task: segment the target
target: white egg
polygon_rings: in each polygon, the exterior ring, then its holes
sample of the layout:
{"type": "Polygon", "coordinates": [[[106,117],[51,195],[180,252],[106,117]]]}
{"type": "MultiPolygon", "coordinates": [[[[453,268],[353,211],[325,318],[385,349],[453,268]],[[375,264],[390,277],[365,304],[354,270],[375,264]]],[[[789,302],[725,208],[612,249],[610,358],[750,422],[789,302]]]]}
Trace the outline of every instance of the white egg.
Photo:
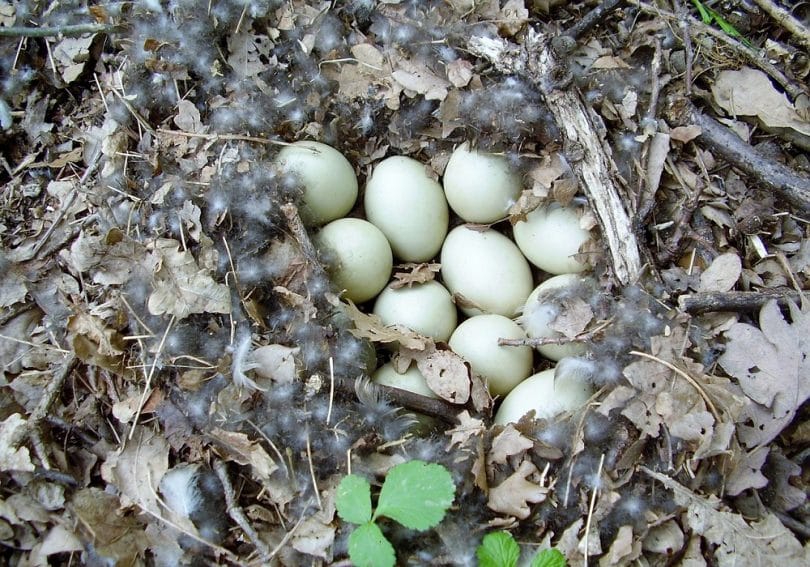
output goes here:
{"type": "MultiPolygon", "coordinates": [[[[582,280],[593,280],[589,278],[584,278],[577,274],[564,274],[554,276],[543,282],[530,294],[525,304],[518,322],[529,338],[559,338],[563,335],[549,326],[560,314],[559,310],[553,303],[538,301],[542,293],[570,286],[589,285],[582,280]]],[[[559,345],[551,344],[537,346],[537,350],[545,357],[551,360],[558,361],[562,358],[582,355],[586,350],[585,344],[572,342],[559,345]]]]}
{"type": "Polygon", "coordinates": [[[533,210],[527,216],[526,221],[519,221],[513,227],[515,241],[522,252],[534,265],[551,274],[577,273],[588,269],[588,264],[579,261],[574,258],[582,245],[590,239],[590,232],[580,227],[578,214],[575,209],[561,206],[556,203],[533,210]]]}
{"type": "Polygon", "coordinates": [[[439,398],[428,386],[425,378],[414,363],[411,365],[406,372],[401,374],[396,371],[390,361],[377,369],[372,376],[372,380],[376,383],[408,391],[420,395],[437,399],[439,398]]]}
{"type": "Polygon", "coordinates": [[[357,303],[368,301],[377,295],[386,285],[391,275],[393,264],[392,252],[385,236],[377,227],[367,221],[354,218],[344,218],[333,221],[322,228],[313,240],[316,246],[324,252],[330,265],[332,279],[338,288],[345,290],[345,297],[357,303]]]}
{"type": "Polygon", "coordinates": [[[492,395],[505,395],[530,374],[532,367],[532,348],[524,346],[500,346],[498,342],[499,338],[517,339],[525,338],[525,333],[514,321],[501,315],[487,314],[472,317],[463,322],[456,328],[449,341],[449,345],[453,351],[467,361],[474,372],[484,378],[492,395]]]}
{"type": "Polygon", "coordinates": [[[422,335],[430,337],[438,341],[447,341],[457,325],[457,311],[450,294],[445,287],[434,280],[423,283],[395,289],[389,286],[384,289],[377,298],[373,312],[379,316],[385,325],[402,325],[422,335]]]}
{"type": "Polygon", "coordinates": [[[321,225],[344,216],[354,207],[358,193],[358,183],[353,167],[343,155],[332,147],[322,143],[311,141],[300,141],[282,148],[275,160],[281,171],[294,174],[299,178],[304,187],[303,201],[300,211],[303,220],[309,224],[321,225]]]}
{"type": "Polygon", "coordinates": [[[396,156],[385,159],[376,166],[366,186],[364,200],[366,218],[381,230],[387,237],[395,256],[406,262],[425,262],[436,256],[447,233],[449,218],[448,206],[441,185],[426,174],[425,165],[408,157],[396,156]]]}
{"type": "Polygon", "coordinates": [[[497,313],[511,318],[524,303],[533,287],[532,274],[528,263],[513,241],[493,229],[480,231],[461,226],[450,231],[441,249],[441,273],[444,283],[451,293],[458,294],[480,308],[458,303],[466,315],[475,315],[483,313],[497,313]]]}
{"type": "Polygon", "coordinates": [[[560,376],[555,380],[555,369],[549,369],[531,376],[516,386],[503,400],[494,418],[494,423],[504,425],[511,422],[516,422],[528,412],[534,410],[536,419],[550,419],[562,413],[575,410],[583,406],[593,394],[591,386],[581,377],[574,375],[566,375],[560,376]]]}
{"type": "Polygon", "coordinates": [[[491,223],[504,218],[521,193],[521,179],[512,168],[505,157],[469,149],[469,143],[465,142],[454,151],[444,171],[443,184],[447,200],[455,213],[467,222],[480,223],[491,223]]]}

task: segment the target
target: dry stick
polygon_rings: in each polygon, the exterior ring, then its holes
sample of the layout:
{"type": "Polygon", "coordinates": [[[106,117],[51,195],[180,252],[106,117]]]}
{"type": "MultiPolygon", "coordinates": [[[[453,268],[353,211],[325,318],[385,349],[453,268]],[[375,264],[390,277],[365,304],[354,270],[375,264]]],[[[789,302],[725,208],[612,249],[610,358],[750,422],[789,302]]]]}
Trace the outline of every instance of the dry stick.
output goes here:
{"type": "Polygon", "coordinates": [[[684,50],[685,76],[685,91],[687,95],[691,94],[692,81],[693,77],[693,57],[694,57],[687,13],[681,0],[673,0],[678,18],[678,25],[681,31],[684,50]]]}
{"type": "Polygon", "coordinates": [[[810,30],[806,27],[788,11],[777,5],[771,0],[753,0],[761,9],[767,13],[781,26],[790,32],[806,49],[810,50],[810,30]]]}
{"type": "Polygon", "coordinates": [[[577,39],[594,26],[604,20],[607,14],[615,9],[626,0],[605,0],[579,20],[572,26],[565,31],[565,35],[577,39]]]}
{"type": "Polygon", "coordinates": [[[769,301],[775,300],[782,306],[786,306],[788,302],[798,302],[800,298],[798,292],[785,288],[757,291],[704,292],[681,295],[678,299],[678,306],[683,311],[695,314],[711,312],[750,312],[758,310],[769,301]]]}
{"type": "Polygon", "coordinates": [[[613,322],[615,318],[611,318],[604,321],[589,331],[581,333],[571,338],[565,336],[555,337],[548,337],[526,338],[518,339],[498,338],[498,346],[528,346],[535,347],[547,345],[561,345],[579,342],[584,342],[592,340],[613,322]]]}
{"type": "Polygon", "coordinates": [[[258,534],[253,528],[246,518],[242,509],[238,504],[232,484],[229,477],[226,465],[221,460],[215,460],[213,468],[223,487],[228,514],[240,527],[259,553],[263,556],[269,554],[269,548],[260,538],[258,534]]]}
{"type": "Polygon", "coordinates": [[[39,38],[65,36],[78,36],[89,33],[106,33],[114,30],[115,26],[103,24],[98,24],[86,23],[84,24],[76,24],[48,27],[34,27],[18,26],[0,27],[0,37],[22,37],[39,38]]]}
{"type": "Polygon", "coordinates": [[[581,160],[572,164],[581,187],[586,193],[602,230],[602,236],[608,246],[616,279],[623,285],[636,281],[641,271],[641,264],[639,248],[628,213],[625,209],[612,175],[617,170],[602,145],[595,122],[600,120],[596,115],[589,112],[576,89],[571,87],[560,91],[554,79],[565,73],[563,66],[559,65],[546,35],[529,28],[523,45],[517,45],[504,39],[472,36],[467,45],[471,52],[487,60],[501,73],[518,75],[531,81],[543,95],[547,106],[554,116],[555,122],[565,136],[566,146],[583,155],[581,160]]]}
{"type": "MultiPolygon", "coordinates": [[[[389,400],[407,409],[438,418],[451,424],[457,424],[455,416],[464,406],[452,404],[443,400],[429,398],[415,393],[386,386],[375,384],[389,400]]],[[[324,274],[326,273],[317,258],[317,253],[309,237],[295,205],[290,202],[281,207],[282,211],[286,218],[290,231],[314,269],[324,274]]],[[[355,393],[354,382],[343,377],[335,377],[334,382],[343,392],[355,393]]]]}
{"type": "Polygon", "coordinates": [[[810,213],[810,178],[801,176],[787,166],[764,157],[732,131],[715,120],[699,111],[691,102],[679,96],[671,101],[667,110],[667,118],[673,123],[679,125],[693,124],[699,126],[703,132],[697,139],[714,153],[720,156],[727,162],[743,171],[805,213],[810,213]]]}
{"type": "MultiPolygon", "coordinates": [[[[741,57],[764,72],[781,85],[794,102],[801,95],[805,93],[805,89],[799,84],[786,77],[782,72],[755,49],[747,46],[729,36],[724,32],[707,25],[691,16],[685,18],[694,34],[695,38],[708,35],[722,43],[741,57]]],[[[634,5],[644,12],[655,16],[668,18],[675,23],[681,19],[674,13],[648,4],[639,0],[627,0],[630,4],[634,5]]]]}

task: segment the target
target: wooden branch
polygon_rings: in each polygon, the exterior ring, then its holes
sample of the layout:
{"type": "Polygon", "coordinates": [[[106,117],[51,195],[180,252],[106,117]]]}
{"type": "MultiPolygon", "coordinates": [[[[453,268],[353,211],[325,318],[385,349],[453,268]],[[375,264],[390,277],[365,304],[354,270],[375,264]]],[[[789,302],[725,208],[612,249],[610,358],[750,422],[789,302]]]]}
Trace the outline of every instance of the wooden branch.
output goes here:
{"type": "Polygon", "coordinates": [[[775,20],[778,24],[789,32],[803,45],[805,49],[810,50],[810,30],[805,26],[789,12],[785,9],[779,6],[771,0],[753,0],[758,6],[775,20]]]}
{"type": "Polygon", "coordinates": [[[678,299],[678,306],[683,311],[695,314],[730,311],[735,312],[753,312],[758,310],[770,300],[776,299],[783,307],[790,301],[797,302],[801,299],[798,293],[787,288],[779,288],[757,291],[704,292],[681,295],[678,299]]]}
{"type": "Polygon", "coordinates": [[[698,125],[703,133],[696,139],[714,153],[752,177],[762,185],[770,189],[785,199],[793,206],[805,213],[810,213],[810,178],[801,176],[786,166],[762,156],[751,146],[745,142],[735,133],[715,120],[699,111],[691,102],[681,96],[670,101],[666,116],[674,125],[698,125]]]}
{"type": "Polygon", "coordinates": [[[468,48],[475,54],[488,60],[502,73],[519,75],[531,81],[543,95],[556,123],[565,136],[566,147],[580,186],[586,194],[602,229],[602,237],[609,250],[613,272],[617,280],[623,285],[636,281],[641,271],[639,248],[629,215],[620,196],[612,175],[616,168],[603,146],[595,124],[599,119],[590,113],[577,90],[566,81],[567,69],[558,63],[548,37],[530,28],[521,47],[500,38],[495,39],[476,36],[470,38],[468,48]],[[576,160],[576,155],[581,155],[582,159],[576,160]]]}
{"type": "Polygon", "coordinates": [[[28,37],[32,38],[80,36],[84,34],[93,33],[109,32],[115,29],[115,26],[93,23],[86,23],[82,24],[77,24],[48,27],[36,27],[16,26],[0,27],[0,37],[28,37]]]}
{"type": "Polygon", "coordinates": [[[579,19],[576,23],[565,31],[564,35],[577,39],[594,26],[604,20],[608,13],[612,11],[626,0],[604,0],[584,16],[579,19]]]}

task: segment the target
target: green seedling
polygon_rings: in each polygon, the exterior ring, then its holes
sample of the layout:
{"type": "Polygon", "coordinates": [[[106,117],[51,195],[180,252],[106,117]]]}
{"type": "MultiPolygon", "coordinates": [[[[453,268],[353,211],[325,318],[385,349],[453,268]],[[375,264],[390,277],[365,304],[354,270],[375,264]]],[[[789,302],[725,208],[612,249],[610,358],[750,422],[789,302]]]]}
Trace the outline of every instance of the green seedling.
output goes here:
{"type": "Polygon", "coordinates": [[[743,37],[741,33],[719,13],[711,8],[705,5],[699,0],[692,0],[699,13],[703,23],[709,25],[716,23],[726,34],[739,40],[748,47],[752,47],[749,41],[743,37]]]}
{"type": "MultiPolygon", "coordinates": [[[[516,567],[520,556],[520,548],[510,533],[502,531],[486,534],[476,551],[476,556],[479,561],[479,567],[516,567]]],[[[531,561],[530,567],[567,567],[566,559],[560,551],[555,549],[547,549],[538,552],[531,561]]]]}
{"type": "Polygon", "coordinates": [[[394,567],[396,559],[395,551],[376,522],[379,517],[391,518],[409,529],[424,531],[440,523],[454,499],[455,486],[447,469],[440,465],[414,460],[393,467],[389,470],[379,495],[376,509],[372,512],[371,486],[365,478],[351,474],[342,479],[337,489],[336,506],[339,516],[345,521],[359,525],[349,536],[349,556],[355,567],[394,567]]]}

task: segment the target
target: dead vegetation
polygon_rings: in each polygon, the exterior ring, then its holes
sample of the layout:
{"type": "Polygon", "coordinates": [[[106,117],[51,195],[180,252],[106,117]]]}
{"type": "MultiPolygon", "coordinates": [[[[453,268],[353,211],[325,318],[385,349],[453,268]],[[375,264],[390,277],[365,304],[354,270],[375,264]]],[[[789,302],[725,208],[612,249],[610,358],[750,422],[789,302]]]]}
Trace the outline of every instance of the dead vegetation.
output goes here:
{"type": "MultiPolygon", "coordinates": [[[[447,466],[457,486],[455,504],[438,528],[418,535],[388,527],[402,564],[474,564],[475,548],[488,530],[509,529],[528,550],[556,546],[572,565],[809,565],[810,510],[806,497],[810,439],[805,402],[810,395],[810,320],[804,292],[810,272],[810,116],[807,5],[772,0],[703,2],[741,33],[739,38],[701,20],[692,1],[559,2],[554,0],[329,2],[216,0],[201,2],[0,2],[2,194],[0,204],[0,348],[3,364],[0,404],[0,541],[8,565],[114,564],[346,565],[348,529],[335,514],[335,487],[348,471],[379,479],[394,464],[417,458],[447,466]],[[571,298],[559,332],[589,347],[577,366],[599,390],[582,411],[553,420],[491,427],[492,402],[483,384],[452,351],[407,331],[383,326],[362,308],[340,302],[296,209],[302,189],[272,165],[279,146],[301,139],[323,140],[345,154],[363,180],[382,157],[405,154],[426,163],[438,179],[455,145],[467,140],[508,157],[523,175],[525,192],[510,214],[514,221],[545,200],[589,202],[599,247],[581,251],[594,263],[600,291],[588,306],[571,298]],[[441,396],[433,399],[373,385],[366,378],[379,356],[372,345],[397,344],[395,359],[419,366],[441,396]]],[[[401,266],[398,286],[433,279],[438,265],[401,266]]]]}

